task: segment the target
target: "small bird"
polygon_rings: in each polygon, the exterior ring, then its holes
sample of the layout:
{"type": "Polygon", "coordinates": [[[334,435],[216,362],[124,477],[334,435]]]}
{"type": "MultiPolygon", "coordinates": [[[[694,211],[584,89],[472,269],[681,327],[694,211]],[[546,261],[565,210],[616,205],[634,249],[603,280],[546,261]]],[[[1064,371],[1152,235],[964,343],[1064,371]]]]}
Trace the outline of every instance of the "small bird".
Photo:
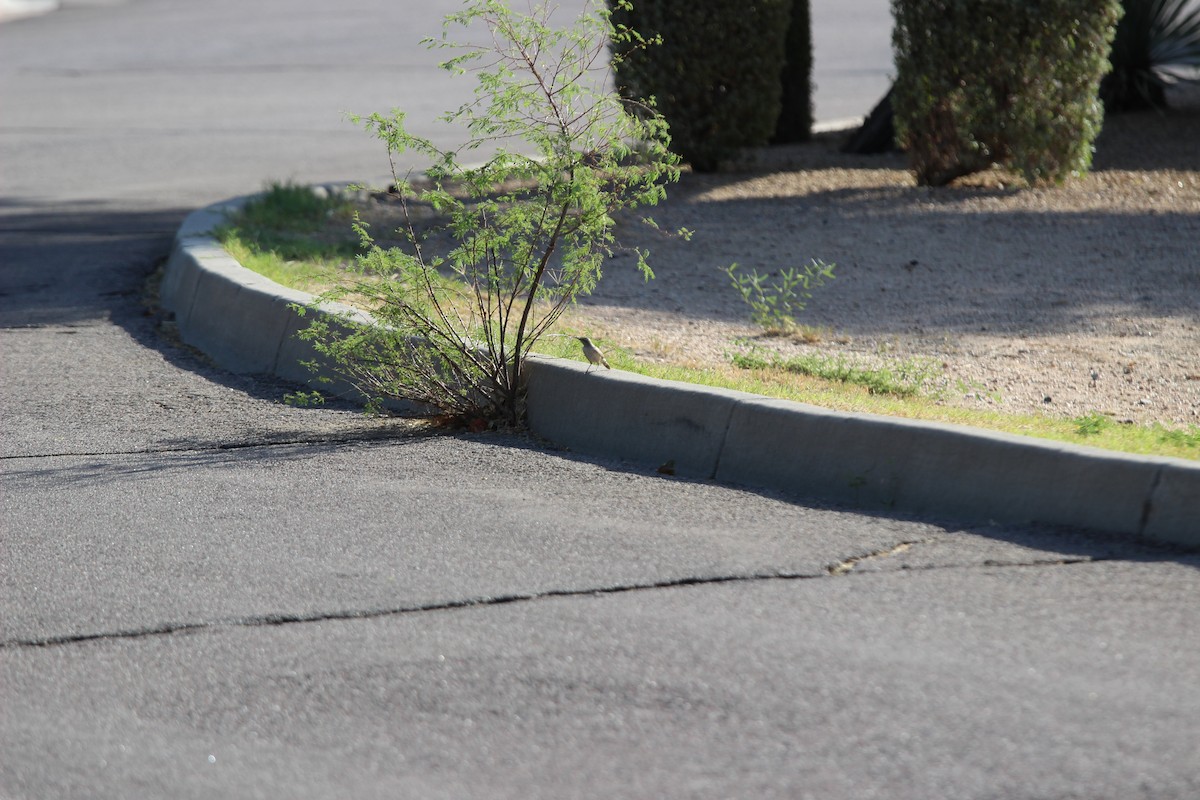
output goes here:
{"type": "Polygon", "coordinates": [[[611,369],[601,350],[593,344],[588,337],[575,337],[581,342],[583,353],[589,362],[588,373],[593,365],[603,365],[606,369],[611,369]]]}

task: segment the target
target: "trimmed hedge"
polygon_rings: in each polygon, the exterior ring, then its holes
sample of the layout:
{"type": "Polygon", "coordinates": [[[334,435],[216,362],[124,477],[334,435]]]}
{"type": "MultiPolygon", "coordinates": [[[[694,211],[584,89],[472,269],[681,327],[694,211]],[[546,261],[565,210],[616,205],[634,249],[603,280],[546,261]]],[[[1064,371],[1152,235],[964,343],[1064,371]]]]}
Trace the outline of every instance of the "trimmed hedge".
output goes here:
{"type": "Polygon", "coordinates": [[[735,154],[740,148],[765,145],[775,132],[780,113],[785,50],[793,0],[636,0],[633,9],[614,8],[612,21],[628,26],[646,38],[661,37],[661,44],[619,51],[615,72],[619,92],[634,101],[653,97],[658,110],[670,125],[672,149],[699,171],[715,170],[719,161],[735,154]]]}
{"type": "Polygon", "coordinates": [[[1016,170],[1030,183],[1059,182],[1087,171],[1091,164],[1092,144],[1101,127],[1104,112],[1098,97],[1099,82],[1109,67],[1109,50],[1120,13],[1120,0],[893,0],[895,53],[897,74],[893,98],[898,143],[907,150],[919,184],[939,185],[998,164],[1016,170]]]}

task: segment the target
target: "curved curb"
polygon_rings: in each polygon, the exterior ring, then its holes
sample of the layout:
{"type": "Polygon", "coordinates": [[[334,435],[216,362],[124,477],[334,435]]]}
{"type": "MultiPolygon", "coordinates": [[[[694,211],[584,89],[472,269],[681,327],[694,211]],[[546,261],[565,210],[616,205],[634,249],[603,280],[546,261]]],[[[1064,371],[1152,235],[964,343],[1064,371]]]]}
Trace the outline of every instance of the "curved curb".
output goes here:
{"type": "MultiPolygon", "coordinates": [[[[528,361],[528,423],[534,433],[584,454],[618,458],[651,468],[673,460],[676,474],[791,493],[869,510],[890,510],[1010,524],[1041,522],[1142,537],[1200,549],[1200,463],[1174,458],[1139,456],[958,426],[831,410],[789,401],[618,372],[589,372],[581,362],[537,356],[528,361]]],[[[208,233],[245,198],[208,207],[190,215],[178,232],[162,285],[162,307],[175,313],[180,337],[235,373],[274,375],[298,383],[309,383],[314,376],[298,363],[316,354],[294,335],[305,325],[290,305],[311,303],[312,295],[283,287],[239,265],[208,233]]]]}
{"type": "MultiPolygon", "coordinates": [[[[208,355],[216,364],[238,374],[263,374],[276,376],[300,384],[313,383],[314,375],[302,362],[322,359],[312,346],[296,337],[298,332],[308,324],[292,307],[312,303],[314,295],[284,287],[240,265],[210,233],[251,196],[246,196],[215,204],[188,215],[177,232],[159,292],[162,308],[172,313],[181,339],[208,355]]],[[[370,320],[363,311],[330,303],[325,308],[334,313],[348,313],[370,320]]],[[[331,392],[353,391],[343,382],[335,380],[334,384],[322,386],[331,392]]],[[[336,187],[326,187],[330,191],[341,191],[336,187]]]]}

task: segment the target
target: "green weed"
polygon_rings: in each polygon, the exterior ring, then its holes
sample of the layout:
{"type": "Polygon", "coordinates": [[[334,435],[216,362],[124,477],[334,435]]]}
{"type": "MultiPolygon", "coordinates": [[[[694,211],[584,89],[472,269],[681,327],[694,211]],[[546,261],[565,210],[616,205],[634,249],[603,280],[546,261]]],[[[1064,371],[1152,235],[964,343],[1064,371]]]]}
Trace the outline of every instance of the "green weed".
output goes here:
{"type": "Polygon", "coordinates": [[[348,201],[337,197],[319,196],[310,188],[274,182],[258,197],[247,202],[214,231],[214,236],[243,265],[279,283],[306,290],[319,290],[331,282],[339,266],[353,262],[361,247],[349,228],[354,209],[348,201]]]}
{"type": "Polygon", "coordinates": [[[1075,429],[1078,434],[1083,437],[1095,436],[1113,425],[1112,421],[1105,415],[1094,412],[1077,418],[1071,421],[1076,425],[1075,429]]]}
{"type": "Polygon", "coordinates": [[[795,315],[802,311],[812,297],[813,290],[824,285],[826,280],[833,280],[835,265],[814,259],[800,268],[792,267],[777,271],[778,279],[770,282],[755,270],[743,272],[737,263],[732,264],[724,270],[731,280],[731,285],[751,308],[751,320],[769,333],[788,334],[797,329],[795,315]]]}

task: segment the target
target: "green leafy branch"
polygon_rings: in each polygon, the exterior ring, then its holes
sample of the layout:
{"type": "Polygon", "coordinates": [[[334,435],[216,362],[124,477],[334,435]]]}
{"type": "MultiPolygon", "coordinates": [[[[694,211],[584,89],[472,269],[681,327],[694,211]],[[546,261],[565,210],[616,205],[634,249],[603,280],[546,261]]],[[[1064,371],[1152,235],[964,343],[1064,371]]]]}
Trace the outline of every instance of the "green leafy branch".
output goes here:
{"type": "MultiPolygon", "coordinates": [[[[358,387],[373,397],[395,397],[428,405],[453,416],[518,424],[523,414],[522,367],[531,347],[577,298],[592,292],[615,245],[614,216],[623,211],[656,204],[665,197],[665,184],[678,178],[678,159],[669,152],[667,124],[647,104],[631,105],[606,88],[609,41],[648,43],[631,30],[614,24],[607,6],[593,7],[566,29],[552,26],[553,7],[545,3],[519,14],[499,0],[470,0],[461,11],[448,15],[441,37],[424,40],[429,47],[456,52],[442,66],[456,74],[473,73],[477,81],[474,100],[444,115],[442,120],[468,132],[464,144],[449,151],[407,130],[403,110],[355,119],[385,144],[404,221],[398,233],[407,246],[381,248],[363,224],[356,226],[366,251],[356,262],[357,279],[322,296],[319,301],[341,300],[369,310],[380,324],[368,326],[348,317],[333,325],[317,321],[304,334],[358,387]],[[410,152],[433,164],[422,183],[402,174],[397,161],[410,152]],[[454,30],[480,25],[491,33],[486,44],[462,44],[451,35],[454,30]],[[481,166],[465,166],[464,155],[481,149],[494,152],[481,166]],[[431,206],[437,218],[431,223],[412,212],[415,201],[431,206]]],[[[653,275],[640,250],[636,266],[648,280],[653,275]]]]}
{"type": "Polygon", "coordinates": [[[787,333],[794,331],[797,327],[795,316],[803,310],[813,295],[813,290],[824,285],[826,280],[833,280],[835,265],[815,259],[800,267],[791,267],[777,272],[777,280],[768,281],[769,276],[760,275],[757,270],[743,271],[736,262],[725,269],[733,287],[751,308],[753,322],[770,332],[787,333]]]}

